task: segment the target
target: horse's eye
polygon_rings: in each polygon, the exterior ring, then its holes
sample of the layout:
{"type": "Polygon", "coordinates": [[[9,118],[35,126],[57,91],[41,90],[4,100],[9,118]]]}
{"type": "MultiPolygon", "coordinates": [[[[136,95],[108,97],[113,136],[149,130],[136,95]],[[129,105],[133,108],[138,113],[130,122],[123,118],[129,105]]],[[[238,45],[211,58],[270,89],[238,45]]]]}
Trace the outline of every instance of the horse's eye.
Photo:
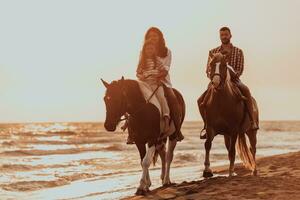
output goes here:
{"type": "Polygon", "coordinates": [[[112,98],[109,96],[104,97],[105,100],[110,100],[112,98]]]}

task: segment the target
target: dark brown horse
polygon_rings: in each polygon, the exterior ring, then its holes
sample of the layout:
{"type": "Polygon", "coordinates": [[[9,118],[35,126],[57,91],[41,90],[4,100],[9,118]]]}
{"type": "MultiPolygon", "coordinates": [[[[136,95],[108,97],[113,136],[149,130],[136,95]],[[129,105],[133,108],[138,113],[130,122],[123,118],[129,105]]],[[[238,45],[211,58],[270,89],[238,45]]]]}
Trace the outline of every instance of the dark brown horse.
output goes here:
{"type": "MultiPolygon", "coordinates": [[[[204,164],[205,168],[203,174],[204,177],[209,177],[213,176],[212,170],[210,168],[210,162],[209,155],[213,139],[218,134],[224,135],[225,144],[228,151],[228,156],[230,161],[229,176],[234,175],[234,165],[236,153],[236,146],[240,157],[246,167],[252,171],[255,176],[257,174],[255,157],[256,151],[256,138],[257,130],[250,130],[250,119],[243,100],[237,91],[234,84],[231,80],[229,69],[223,59],[223,61],[212,66],[211,71],[211,82],[207,92],[208,98],[205,106],[206,112],[206,125],[207,137],[205,143],[205,149],[206,151],[204,164]],[[245,134],[248,136],[251,146],[249,150],[247,145],[245,134]]],[[[254,106],[253,104],[257,122],[258,124],[258,108],[255,100],[253,98],[254,106]]]]}
{"type": "MultiPolygon", "coordinates": [[[[158,154],[160,155],[162,163],[161,179],[163,185],[167,185],[171,183],[169,174],[170,172],[170,167],[173,157],[173,152],[177,142],[176,137],[174,133],[169,136],[168,148],[166,152],[165,146],[167,139],[160,140],[160,113],[157,107],[150,103],[147,103],[136,80],[125,80],[122,76],[122,79],[111,83],[110,84],[102,80],[103,84],[107,88],[104,99],[106,107],[106,118],[104,126],[109,131],[115,131],[118,124],[121,120],[121,117],[126,113],[130,114],[128,125],[128,130],[132,135],[139,152],[140,156],[142,169],[143,171],[139,186],[135,194],[142,195],[149,191],[151,184],[149,173],[149,169],[151,162],[155,163],[158,154]]],[[[182,123],[185,115],[185,104],[182,96],[178,91],[174,89],[176,95],[181,108],[182,108],[182,123]]]]}

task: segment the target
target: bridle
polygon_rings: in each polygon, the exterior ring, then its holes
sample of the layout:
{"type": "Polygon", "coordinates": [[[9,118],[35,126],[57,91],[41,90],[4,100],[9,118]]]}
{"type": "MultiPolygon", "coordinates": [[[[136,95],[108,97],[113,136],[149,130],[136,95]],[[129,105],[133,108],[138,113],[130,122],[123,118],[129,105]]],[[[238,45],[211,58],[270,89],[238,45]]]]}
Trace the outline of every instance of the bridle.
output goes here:
{"type": "Polygon", "coordinates": [[[220,78],[220,83],[217,88],[216,86],[215,89],[222,89],[220,88],[224,87],[224,80],[223,80],[220,72],[220,68],[221,62],[217,62],[219,63],[216,63],[216,68],[215,66],[214,74],[212,74],[211,79],[211,85],[213,85],[213,79],[215,76],[219,76],[220,78]]]}

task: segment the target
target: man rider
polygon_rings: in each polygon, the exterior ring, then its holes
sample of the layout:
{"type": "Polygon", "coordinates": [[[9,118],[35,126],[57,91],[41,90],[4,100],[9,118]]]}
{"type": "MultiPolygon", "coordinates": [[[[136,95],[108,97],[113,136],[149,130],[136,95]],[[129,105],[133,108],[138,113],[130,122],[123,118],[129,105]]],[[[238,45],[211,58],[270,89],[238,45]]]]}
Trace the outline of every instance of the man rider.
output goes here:
{"type": "MultiPolygon", "coordinates": [[[[222,45],[209,51],[208,61],[206,69],[207,77],[210,77],[210,66],[215,65],[216,61],[220,59],[220,55],[223,59],[224,58],[230,70],[235,70],[230,73],[235,73],[235,76],[232,76],[232,80],[237,86],[241,92],[247,99],[245,100],[247,108],[250,118],[251,122],[251,126],[250,128],[255,130],[259,128],[255,120],[253,108],[253,104],[251,94],[249,88],[244,84],[243,84],[239,78],[242,74],[244,69],[244,58],[243,51],[237,47],[233,46],[230,40],[232,36],[229,27],[222,27],[219,32],[222,45]]],[[[205,125],[206,126],[205,105],[204,101],[206,92],[198,99],[198,106],[205,125]]],[[[206,139],[206,133],[207,132],[203,131],[199,134],[201,139],[206,139]]],[[[204,127],[204,131],[205,129],[206,127],[204,127]]]]}

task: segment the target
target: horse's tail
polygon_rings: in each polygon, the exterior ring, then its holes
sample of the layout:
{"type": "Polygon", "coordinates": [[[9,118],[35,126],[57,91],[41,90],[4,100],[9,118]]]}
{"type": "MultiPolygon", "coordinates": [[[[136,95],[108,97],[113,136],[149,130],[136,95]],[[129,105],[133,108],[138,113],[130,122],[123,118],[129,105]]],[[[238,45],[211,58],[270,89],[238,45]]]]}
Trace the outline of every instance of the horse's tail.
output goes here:
{"type": "Polygon", "coordinates": [[[255,168],[255,161],[254,157],[249,148],[247,143],[245,133],[241,132],[243,133],[239,133],[238,136],[236,147],[236,148],[238,152],[239,156],[243,163],[246,168],[252,170],[252,172],[255,168]]]}

